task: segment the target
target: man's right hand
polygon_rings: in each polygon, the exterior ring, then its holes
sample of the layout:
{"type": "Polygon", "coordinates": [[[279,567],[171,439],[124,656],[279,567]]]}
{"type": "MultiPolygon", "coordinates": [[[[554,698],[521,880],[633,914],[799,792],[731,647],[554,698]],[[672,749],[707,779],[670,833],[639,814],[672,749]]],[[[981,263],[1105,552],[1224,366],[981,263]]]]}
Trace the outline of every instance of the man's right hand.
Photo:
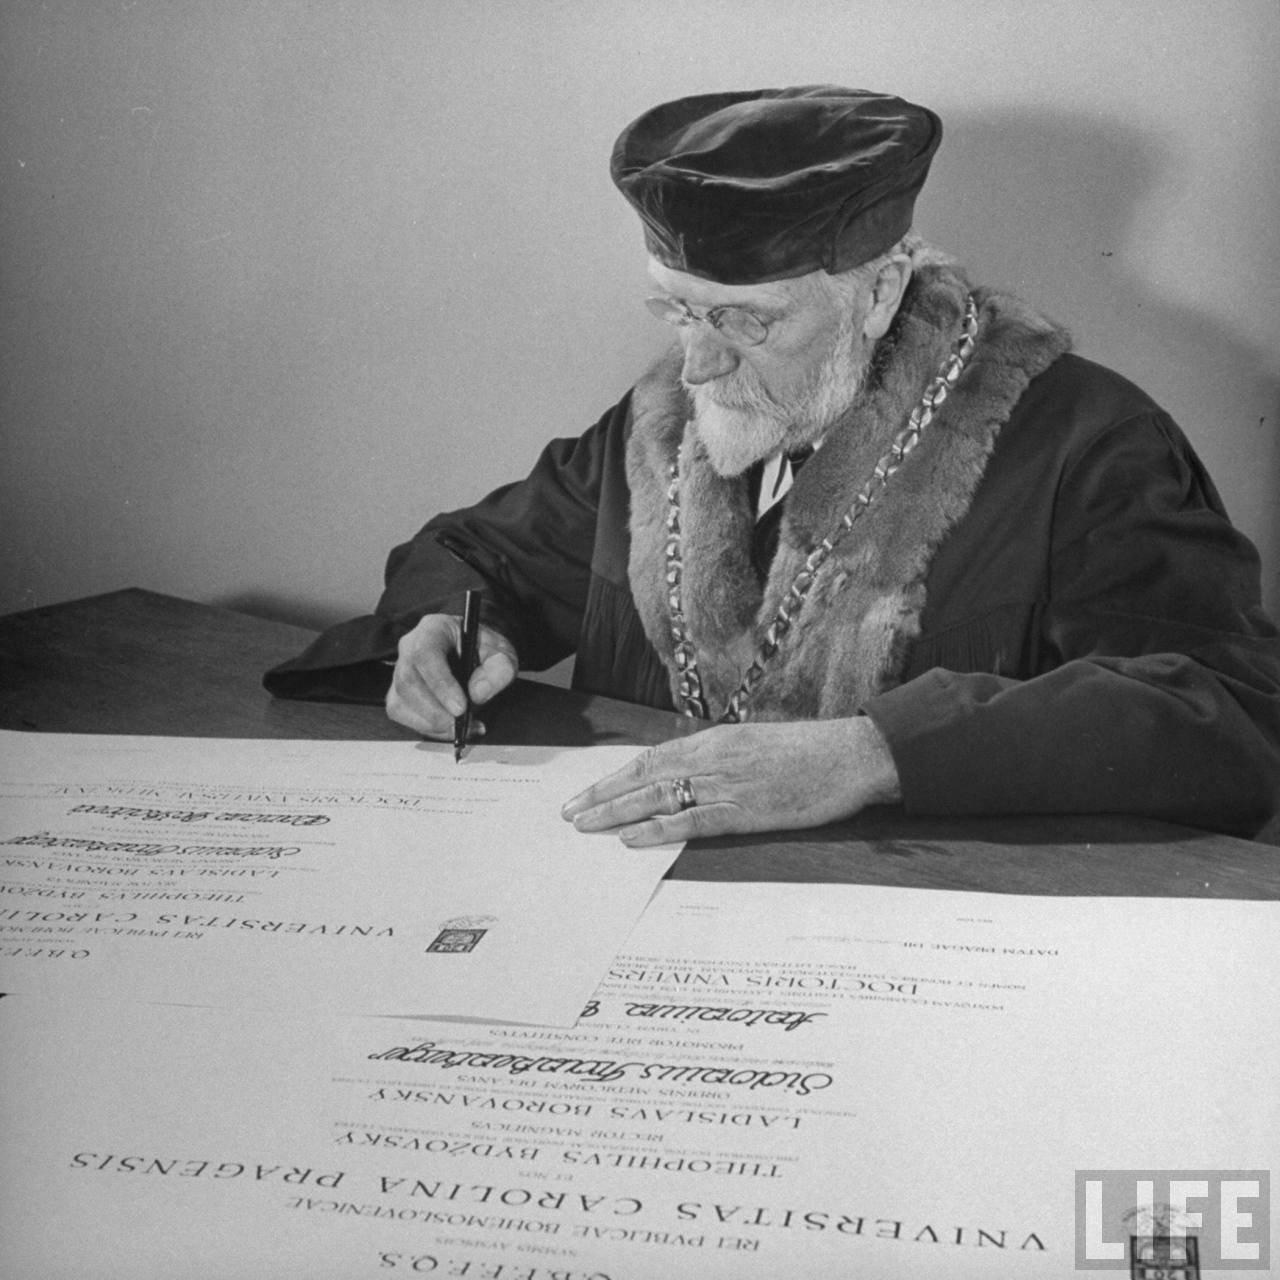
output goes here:
{"type": "MultiPolygon", "coordinates": [[[[426,616],[399,643],[393,679],[385,704],[389,718],[427,737],[446,740],[452,737],[455,718],[465,712],[464,692],[450,671],[449,656],[461,648],[461,618],[451,615],[435,614],[426,616]]],[[[482,626],[479,633],[479,664],[469,682],[472,702],[478,706],[488,701],[513,681],[518,671],[518,658],[512,645],[502,634],[482,626]]]]}

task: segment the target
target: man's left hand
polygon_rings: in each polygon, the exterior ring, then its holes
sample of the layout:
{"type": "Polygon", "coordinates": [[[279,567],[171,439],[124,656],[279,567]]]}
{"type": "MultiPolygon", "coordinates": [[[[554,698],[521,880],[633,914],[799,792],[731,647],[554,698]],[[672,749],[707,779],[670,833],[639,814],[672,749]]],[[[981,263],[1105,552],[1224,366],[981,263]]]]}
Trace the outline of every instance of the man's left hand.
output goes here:
{"type": "Polygon", "coordinates": [[[897,772],[884,737],[871,719],[860,716],[836,720],[722,725],[647,749],[622,769],[568,801],[561,813],[582,832],[614,829],[627,845],[646,846],[722,834],[812,827],[850,816],[871,804],[896,802],[900,797],[897,772]]]}

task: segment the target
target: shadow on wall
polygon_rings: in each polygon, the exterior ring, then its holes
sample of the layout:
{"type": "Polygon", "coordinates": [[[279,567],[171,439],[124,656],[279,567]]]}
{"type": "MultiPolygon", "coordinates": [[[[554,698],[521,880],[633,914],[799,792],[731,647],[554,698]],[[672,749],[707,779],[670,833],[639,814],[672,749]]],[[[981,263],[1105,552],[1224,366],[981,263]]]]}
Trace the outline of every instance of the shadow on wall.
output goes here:
{"type": "MultiPolygon", "coordinates": [[[[948,115],[946,135],[920,206],[920,231],[962,259],[979,281],[1006,286],[1076,330],[1077,348],[1130,377],[1174,413],[1201,453],[1211,455],[1210,469],[1226,491],[1265,468],[1273,478],[1264,495],[1280,489],[1280,377],[1276,356],[1213,317],[1161,297],[1125,263],[1141,258],[1141,209],[1154,196],[1173,161],[1160,140],[1095,116],[1018,112],[948,115]],[[1235,462],[1234,476],[1221,465],[1222,457],[1235,462]]],[[[245,592],[216,602],[259,616],[318,629],[339,619],[331,612],[305,601],[245,592]]],[[[1253,525],[1265,547],[1280,548],[1280,509],[1270,502],[1252,514],[1253,525]]],[[[1273,551],[1270,566],[1274,601],[1280,601],[1280,562],[1273,551]]],[[[618,279],[624,278],[630,264],[618,263],[618,279]]],[[[1227,502],[1237,520],[1239,502],[1227,502]]],[[[381,583],[369,582],[371,599],[381,583]]],[[[584,404],[584,416],[600,408],[584,404]]]]}
{"type": "Polygon", "coordinates": [[[1099,285],[1121,298],[1130,286],[1111,271],[1109,259],[1130,240],[1137,206],[1150,195],[1159,171],[1169,162],[1157,140],[1095,117],[1038,112],[990,113],[948,116],[945,135],[924,194],[921,212],[943,246],[963,245],[966,259],[993,282],[1030,293],[1029,300],[1052,310],[1066,302],[1084,312],[1108,303],[1096,295],[1099,285]],[[1053,299],[1034,296],[1052,288],[1053,299]]]}
{"type": "MultiPolygon", "coordinates": [[[[1230,490],[1248,484],[1261,496],[1249,518],[1260,542],[1272,551],[1268,567],[1273,602],[1280,602],[1280,506],[1269,498],[1280,486],[1280,354],[1221,320],[1154,292],[1148,279],[1124,264],[1141,260],[1145,210],[1167,184],[1174,159],[1158,138],[1131,130],[1114,119],[1044,112],[948,116],[946,135],[925,192],[921,221],[925,234],[957,252],[980,280],[1007,286],[1074,330],[1077,349],[1128,376],[1173,413],[1227,493],[1228,510],[1238,522],[1242,513],[1230,490]],[[935,205],[927,203],[930,189],[944,197],[935,205]],[[1271,482],[1258,484],[1259,467],[1271,482]]],[[[1206,253],[1218,259],[1232,247],[1225,239],[1206,245],[1206,253]]]]}

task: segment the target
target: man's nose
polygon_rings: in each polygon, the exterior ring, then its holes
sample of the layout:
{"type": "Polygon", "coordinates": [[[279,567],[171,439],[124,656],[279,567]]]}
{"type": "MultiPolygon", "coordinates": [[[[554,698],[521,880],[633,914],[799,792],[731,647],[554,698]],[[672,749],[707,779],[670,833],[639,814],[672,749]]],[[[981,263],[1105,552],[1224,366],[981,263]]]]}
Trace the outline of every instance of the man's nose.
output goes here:
{"type": "Polygon", "coordinates": [[[740,362],[740,356],[737,350],[725,341],[712,326],[705,324],[694,324],[685,330],[685,348],[682,375],[686,385],[700,385],[735,372],[740,362]]]}

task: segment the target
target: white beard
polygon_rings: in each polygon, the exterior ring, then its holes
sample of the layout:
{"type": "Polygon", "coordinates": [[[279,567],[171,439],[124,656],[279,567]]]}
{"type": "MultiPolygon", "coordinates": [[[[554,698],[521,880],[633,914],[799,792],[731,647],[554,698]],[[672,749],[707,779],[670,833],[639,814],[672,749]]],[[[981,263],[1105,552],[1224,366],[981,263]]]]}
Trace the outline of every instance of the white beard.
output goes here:
{"type": "Polygon", "coordinates": [[[725,406],[712,399],[707,386],[696,386],[692,391],[695,406],[694,424],[712,467],[722,477],[738,476],[757,461],[768,456],[780,448],[786,433],[786,423],[772,413],[725,406]]]}
{"type": "Polygon", "coordinates": [[[734,477],[780,449],[793,449],[818,441],[854,400],[863,382],[869,358],[860,348],[852,316],[840,326],[830,351],[807,383],[800,387],[790,404],[781,404],[770,396],[753,371],[745,365],[723,378],[686,388],[694,402],[694,425],[713,469],[724,478],[734,477]]]}

